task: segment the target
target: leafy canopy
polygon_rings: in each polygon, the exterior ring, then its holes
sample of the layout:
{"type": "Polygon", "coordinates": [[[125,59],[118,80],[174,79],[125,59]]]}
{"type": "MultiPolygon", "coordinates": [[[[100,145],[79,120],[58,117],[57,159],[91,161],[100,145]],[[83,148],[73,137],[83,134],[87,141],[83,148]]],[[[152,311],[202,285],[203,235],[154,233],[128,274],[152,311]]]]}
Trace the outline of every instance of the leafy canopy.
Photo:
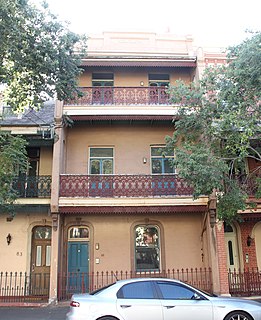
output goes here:
{"type": "Polygon", "coordinates": [[[17,192],[13,184],[14,178],[20,173],[25,173],[27,168],[26,143],[24,139],[20,136],[13,136],[6,132],[1,132],[0,135],[0,208],[0,212],[6,213],[14,215],[14,204],[17,197],[17,192]]]}
{"type": "Polygon", "coordinates": [[[218,202],[217,209],[220,218],[230,221],[238,217],[237,212],[246,208],[249,194],[254,192],[256,198],[260,197],[260,178],[255,177],[261,174],[261,93],[261,32],[256,32],[241,44],[228,49],[228,64],[220,67],[206,69],[202,78],[198,85],[193,83],[189,85],[177,80],[176,85],[170,88],[170,95],[172,102],[178,104],[178,114],[175,123],[175,131],[172,137],[166,137],[168,146],[176,149],[176,158],[174,164],[177,168],[180,175],[188,181],[194,188],[195,199],[201,195],[210,195],[215,190],[218,202]],[[253,159],[257,166],[249,171],[246,170],[246,159],[253,159]]]}
{"type": "Polygon", "coordinates": [[[25,107],[38,107],[45,101],[57,95],[58,100],[63,100],[72,98],[75,93],[79,93],[77,86],[77,79],[81,71],[79,67],[79,62],[80,54],[76,54],[76,48],[78,53],[84,53],[86,38],[69,31],[66,24],[59,22],[56,16],[50,13],[46,4],[39,9],[34,6],[27,0],[0,0],[0,35],[1,39],[0,54],[0,84],[6,85],[5,96],[6,104],[12,107],[14,110],[23,111],[25,107]]]}

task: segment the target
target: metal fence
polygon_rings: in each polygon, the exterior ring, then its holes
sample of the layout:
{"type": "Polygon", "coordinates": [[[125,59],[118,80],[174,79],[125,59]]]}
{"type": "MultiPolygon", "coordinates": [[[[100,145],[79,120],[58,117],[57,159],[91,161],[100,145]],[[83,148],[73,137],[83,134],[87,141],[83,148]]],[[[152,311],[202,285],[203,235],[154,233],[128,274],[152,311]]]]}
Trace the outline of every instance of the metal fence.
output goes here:
{"type": "Polygon", "coordinates": [[[252,268],[254,269],[236,270],[229,270],[228,277],[230,294],[234,296],[246,296],[261,295],[261,275],[260,271],[256,268],[252,268]]]}
{"type": "Polygon", "coordinates": [[[50,273],[43,274],[37,273],[15,272],[0,272],[0,302],[48,302],[50,279],[50,273]]]}
{"type": "Polygon", "coordinates": [[[69,273],[59,274],[58,279],[58,300],[66,300],[70,298],[73,293],[80,293],[89,292],[110,284],[118,280],[145,277],[160,277],[164,278],[177,279],[196,287],[205,291],[212,292],[212,274],[210,268],[188,268],[186,269],[171,269],[164,271],[148,271],[144,272],[126,271],[109,271],[103,272],[81,273],[69,273]]]}

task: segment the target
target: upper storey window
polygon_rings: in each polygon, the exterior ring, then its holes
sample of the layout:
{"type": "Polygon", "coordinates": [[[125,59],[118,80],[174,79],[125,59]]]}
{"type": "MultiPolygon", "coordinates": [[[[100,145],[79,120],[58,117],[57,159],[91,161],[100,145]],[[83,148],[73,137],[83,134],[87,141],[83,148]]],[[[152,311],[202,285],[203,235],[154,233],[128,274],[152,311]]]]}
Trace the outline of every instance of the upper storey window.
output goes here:
{"type": "Polygon", "coordinates": [[[163,104],[168,102],[169,96],[167,92],[166,93],[166,89],[169,85],[169,74],[149,74],[149,85],[150,89],[149,90],[150,104],[163,104]]]}
{"type": "Polygon", "coordinates": [[[169,74],[149,74],[149,86],[152,86],[165,87],[169,86],[169,74]]]}
{"type": "Polygon", "coordinates": [[[93,104],[113,104],[114,98],[113,85],[114,87],[114,74],[112,73],[93,73],[92,76],[92,84],[93,88],[92,93],[92,100],[93,104]]]}
{"type": "Polygon", "coordinates": [[[175,173],[175,169],[171,163],[171,162],[174,158],[174,148],[173,150],[169,150],[164,147],[166,146],[152,146],[151,149],[151,168],[152,174],[170,174],[175,173]]]}
{"type": "Polygon", "coordinates": [[[90,148],[90,174],[113,174],[113,148],[105,148],[100,147],[96,148],[90,148]]]}
{"type": "Polygon", "coordinates": [[[114,84],[114,74],[112,73],[93,73],[92,76],[92,86],[99,86],[101,87],[108,86],[106,87],[115,85],[114,84]]]}

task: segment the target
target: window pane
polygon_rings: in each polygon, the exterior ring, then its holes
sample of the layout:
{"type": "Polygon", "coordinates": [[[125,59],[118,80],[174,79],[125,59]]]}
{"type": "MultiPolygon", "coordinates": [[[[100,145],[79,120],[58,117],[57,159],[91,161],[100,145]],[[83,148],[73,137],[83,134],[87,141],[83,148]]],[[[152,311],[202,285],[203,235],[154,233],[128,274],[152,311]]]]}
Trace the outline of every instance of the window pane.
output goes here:
{"type": "Polygon", "coordinates": [[[162,161],[159,159],[154,159],[150,160],[152,161],[152,173],[155,174],[161,174],[162,172],[162,161]]]}
{"type": "Polygon", "coordinates": [[[174,149],[167,148],[163,146],[161,147],[151,147],[151,156],[154,157],[152,156],[169,157],[173,157],[174,155],[174,149]],[[164,152],[164,156],[163,154],[164,152]]]}
{"type": "Polygon", "coordinates": [[[113,148],[90,148],[90,157],[100,157],[98,158],[105,157],[113,157],[113,148]]]}
{"type": "Polygon", "coordinates": [[[163,298],[166,299],[176,299],[181,300],[186,299],[184,300],[191,299],[194,294],[194,292],[188,288],[184,287],[181,285],[172,284],[166,283],[158,283],[159,286],[162,293],[163,298]]]}
{"type": "Polygon", "coordinates": [[[164,173],[174,173],[174,168],[171,163],[168,159],[164,159],[164,173]]]}
{"type": "Polygon", "coordinates": [[[103,172],[101,173],[106,174],[112,174],[113,172],[112,167],[113,169],[113,161],[111,160],[103,160],[103,172]]]}
{"type": "Polygon", "coordinates": [[[36,266],[41,266],[42,256],[42,246],[37,246],[36,249],[36,266]]]}
{"type": "Polygon", "coordinates": [[[135,250],[136,258],[136,270],[154,270],[160,268],[160,256],[159,241],[159,237],[158,228],[155,226],[137,226],[136,229],[136,246],[135,250]]]}
{"type": "Polygon", "coordinates": [[[98,160],[91,160],[91,174],[98,174],[102,173],[100,171],[100,161],[98,160]]]}
{"type": "Polygon", "coordinates": [[[113,73],[93,73],[92,75],[92,79],[105,80],[113,80],[114,76],[113,73]]]}
{"type": "Polygon", "coordinates": [[[86,227],[74,227],[69,230],[69,238],[73,239],[74,238],[78,239],[80,238],[84,239],[89,238],[89,229],[86,227]]]}
{"type": "Polygon", "coordinates": [[[36,227],[34,230],[34,238],[37,239],[51,239],[51,233],[52,235],[51,228],[52,227],[36,227]]]}
{"type": "Polygon", "coordinates": [[[51,264],[51,246],[47,245],[49,246],[46,246],[46,266],[50,266],[51,264]]]}
{"type": "Polygon", "coordinates": [[[126,285],[121,288],[117,295],[118,298],[133,299],[154,299],[154,295],[153,290],[152,283],[148,282],[136,282],[138,283],[128,284],[126,285]]]}
{"type": "Polygon", "coordinates": [[[169,80],[169,74],[149,74],[149,80],[169,80]]]}
{"type": "Polygon", "coordinates": [[[161,156],[162,154],[163,149],[164,151],[164,147],[151,147],[151,155],[154,156],[161,156]]]}

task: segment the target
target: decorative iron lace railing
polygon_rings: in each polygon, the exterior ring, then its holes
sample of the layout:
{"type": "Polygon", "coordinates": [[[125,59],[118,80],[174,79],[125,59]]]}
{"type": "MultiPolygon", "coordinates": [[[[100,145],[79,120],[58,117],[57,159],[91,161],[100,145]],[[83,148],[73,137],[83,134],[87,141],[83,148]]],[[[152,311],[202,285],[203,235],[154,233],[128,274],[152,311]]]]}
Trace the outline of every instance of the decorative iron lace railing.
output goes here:
{"type": "Polygon", "coordinates": [[[14,181],[13,182],[13,186],[14,190],[16,190],[18,194],[18,197],[23,198],[47,198],[51,196],[51,178],[50,174],[45,176],[34,176],[20,177],[16,177],[14,181]]]}
{"type": "Polygon", "coordinates": [[[65,102],[65,105],[163,105],[170,105],[169,96],[165,87],[81,87],[80,89],[83,95],[82,97],[76,98],[65,102]]]}
{"type": "Polygon", "coordinates": [[[50,273],[37,273],[15,272],[0,272],[0,302],[46,302],[48,301],[50,281],[50,273]]]}
{"type": "Polygon", "coordinates": [[[191,196],[193,192],[192,188],[182,179],[177,174],[169,175],[76,175],[62,174],[60,177],[60,196],[63,197],[146,197],[169,196],[191,196]]]}
{"type": "Polygon", "coordinates": [[[179,269],[170,269],[166,270],[138,272],[132,271],[105,271],[86,273],[66,273],[58,274],[58,300],[68,300],[73,293],[81,293],[90,292],[113,283],[117,280],[137,278],[146,278],[159,277],[164,278],[177,279],[182,281],[208,292],[212,293],[212,273],[211,268],[183,268],[179,269]]]}

